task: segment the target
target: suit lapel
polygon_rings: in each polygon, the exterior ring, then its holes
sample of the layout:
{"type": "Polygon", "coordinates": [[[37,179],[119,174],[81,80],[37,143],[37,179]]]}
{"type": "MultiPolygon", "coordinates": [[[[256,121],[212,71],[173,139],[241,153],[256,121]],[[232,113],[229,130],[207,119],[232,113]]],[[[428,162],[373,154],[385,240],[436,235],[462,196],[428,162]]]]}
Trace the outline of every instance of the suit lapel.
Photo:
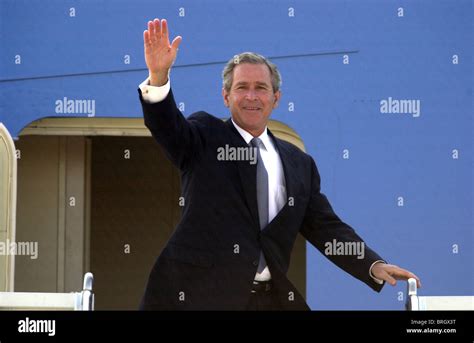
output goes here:
{"type": "Polygon", "coordinates": [[[293,154],[280,140],[274,137],[274,136],[269,129],[268,132],[272,139],[278,152],[282,162],[285,179],[286,189],[286,200],[284,205],[267,227],[269,228],[282,220],[286,215],[290,215],[292,214],[291,210],[295,208],[298,193],[301,189],[301,182],[299,177],[296,163],[293,159],[293,154]]]}
{"type": "Polygon", "coordinates": [[[280,158],[282,162],[284,173],[286,186],[287,200],[285,204],[285,207],[290,197],[293,196],[293,192],[297,189],[296,184],[298,180],[295,173],[296,171],[296,166],[293,160],[292,155],[288,150],[285,145],[281,144],[280,140],[276,138],[270,130],[268,130],[268,133],[272,139],[279,154],[280,158]]]}

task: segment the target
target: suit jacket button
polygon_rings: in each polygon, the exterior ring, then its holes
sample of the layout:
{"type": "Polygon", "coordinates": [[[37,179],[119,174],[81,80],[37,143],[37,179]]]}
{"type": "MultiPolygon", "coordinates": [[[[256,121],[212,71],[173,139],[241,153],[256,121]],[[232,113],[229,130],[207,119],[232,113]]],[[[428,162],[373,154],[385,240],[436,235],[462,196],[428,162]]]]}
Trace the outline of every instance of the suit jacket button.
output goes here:
{"type": "Polygon", "coordinates": [[[258,262],[259,261],[255,260],[251,263],[255,266],[258,266],[258,262]]]}

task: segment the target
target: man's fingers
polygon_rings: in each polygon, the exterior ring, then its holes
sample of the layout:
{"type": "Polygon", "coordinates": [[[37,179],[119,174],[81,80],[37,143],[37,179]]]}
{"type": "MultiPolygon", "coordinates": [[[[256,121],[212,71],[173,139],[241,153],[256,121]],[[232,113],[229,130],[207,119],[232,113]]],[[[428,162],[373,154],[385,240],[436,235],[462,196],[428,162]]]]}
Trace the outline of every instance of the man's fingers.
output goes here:
{"type": "Polygon", "coordinates": [[[395,286],[396,284],[396,279],[392,277],[389,273],[385,272],[382,278],[384,280],[390,284],[390,285],[395,286]]]}
{"type": "Polygon", "coordinates": [[[416,275],[415,278],[417,281],[417,288],[421,288],[421,281],[416,275]]]}
{"type": "Polygon", "coordinates": [[[168,30],[166,18],[161,21],[162,26],[161,27],[161,32],[163,37],[169,42],[168,30]]]}
{"type": "Polygon", "coordinates": [[[414,277],[416,280],[417,284],[417,288],[421,288],[421,281],[418,277],[414,276],[414,277]]]}
{"type": "Polygon", "coordinates": [[[160,20],[156,18],[153,23],[154,23],[155,33],[155,39],[158,40],[161,38],[161,29],[160,20]]]}
{"type": "Polygon", "coordinates": [[[153,38],[155,30],[154,26],[153,21],[149,21],[148,23],[148,27],[149,35],[150,40],[153,40],[153,38]]]}
{"type": "Polygon", "coordinates": [[[420,288],[421,286],[421,282],[419,278],[414,274],[413,273],[406,270],[400,268],[399,274],[395,275],[398,279],[407,280],[410,278],[412,278],[416,279],[417,283],[417,288],[420,288]]]}
{"type": "Polygon", "coordinates": [[[178,37],[175,37],[171,45],[174,50],[178,50],[178,48],[182,40],[182,37],[180,36],[176,36],[178,37]]]}
{"type": "Polygon", "coordinates": [[[399,267],[396,267],[388,271],[390,274],[400,279],[407,279],[413,276],[412,275],[409,271],[408,271],[399,267]]]}
{"type": "Polygon", "coordinates": [[[150,45],[150,37],[148,29],[147,31],[146,29],[143,33],[144,44],[147,46],[150,45]]]}
{"type": "Polygon", "coordinates": [[[416,275],[409,271],[404,269],[397,266],[390,266],[392,267],[387,270],[388,273],[396,279],[401,280],[408,280],[409,278],[413,278],[417,280],[417,288],[421,288],[421,282],[419,278],[416,275]]]}
{"type": "Polygon", "coordinates": [[[417,279],[416,275],[404,269],[399,267],[395,267],[394,269],[390,270],[388,270],[389,273],[398,279],[406,280],[410,278],[415,278],[417,279]]]}
{"type": "Polygon", "coordinates": [[[389,283],[393,286],[397,285],[396,284],[396,280],[408,280],[409,278],[413,278],[417,280],[417,288],[421,287],[421,281],[416,275],[409,271],[399,267],[395,265],[378,263],[373,266],[373,272],[375,276],[389,283]]]}

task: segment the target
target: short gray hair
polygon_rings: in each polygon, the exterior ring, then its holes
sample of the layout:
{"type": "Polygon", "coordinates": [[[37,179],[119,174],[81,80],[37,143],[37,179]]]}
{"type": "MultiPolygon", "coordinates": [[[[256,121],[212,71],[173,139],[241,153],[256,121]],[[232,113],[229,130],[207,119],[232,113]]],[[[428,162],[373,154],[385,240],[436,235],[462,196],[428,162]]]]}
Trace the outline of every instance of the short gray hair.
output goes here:
{"type": "Polygon", "coordinates": [[[227,63],[222,73],[223,84],[223,88],[228,92],[231,88],[233,80],[233,71],[235,67],[239,64],[245,63],[254,64],[265,64],[269,69],[271,76],[272,87],[274,92],[277,92],[280,88],[282,83],[281,79],[281,75],[277,68],[278,67],[263,56],[256,53],[250,52],[243,52],[242,54],[236,55],[231,59],[227,63]]]}

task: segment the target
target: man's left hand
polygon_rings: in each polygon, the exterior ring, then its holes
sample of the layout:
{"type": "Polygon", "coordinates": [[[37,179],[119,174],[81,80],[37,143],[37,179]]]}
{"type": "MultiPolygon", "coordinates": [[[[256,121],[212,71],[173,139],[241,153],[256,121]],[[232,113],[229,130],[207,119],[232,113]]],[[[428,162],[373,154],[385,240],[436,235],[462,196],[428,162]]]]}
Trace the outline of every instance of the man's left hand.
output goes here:
{"type": "Polygon", "coordinates": [[[371,272],[374,277],[385,281],[394,287],[396,284],[396,280],[407,280],[410,278],[415,278],[417,281],[417,288],[421,288],[421,281],[416,275],[409,271],[399,267],[395,265],[383,263],[377,263],[373,265],[371,272]]]}

